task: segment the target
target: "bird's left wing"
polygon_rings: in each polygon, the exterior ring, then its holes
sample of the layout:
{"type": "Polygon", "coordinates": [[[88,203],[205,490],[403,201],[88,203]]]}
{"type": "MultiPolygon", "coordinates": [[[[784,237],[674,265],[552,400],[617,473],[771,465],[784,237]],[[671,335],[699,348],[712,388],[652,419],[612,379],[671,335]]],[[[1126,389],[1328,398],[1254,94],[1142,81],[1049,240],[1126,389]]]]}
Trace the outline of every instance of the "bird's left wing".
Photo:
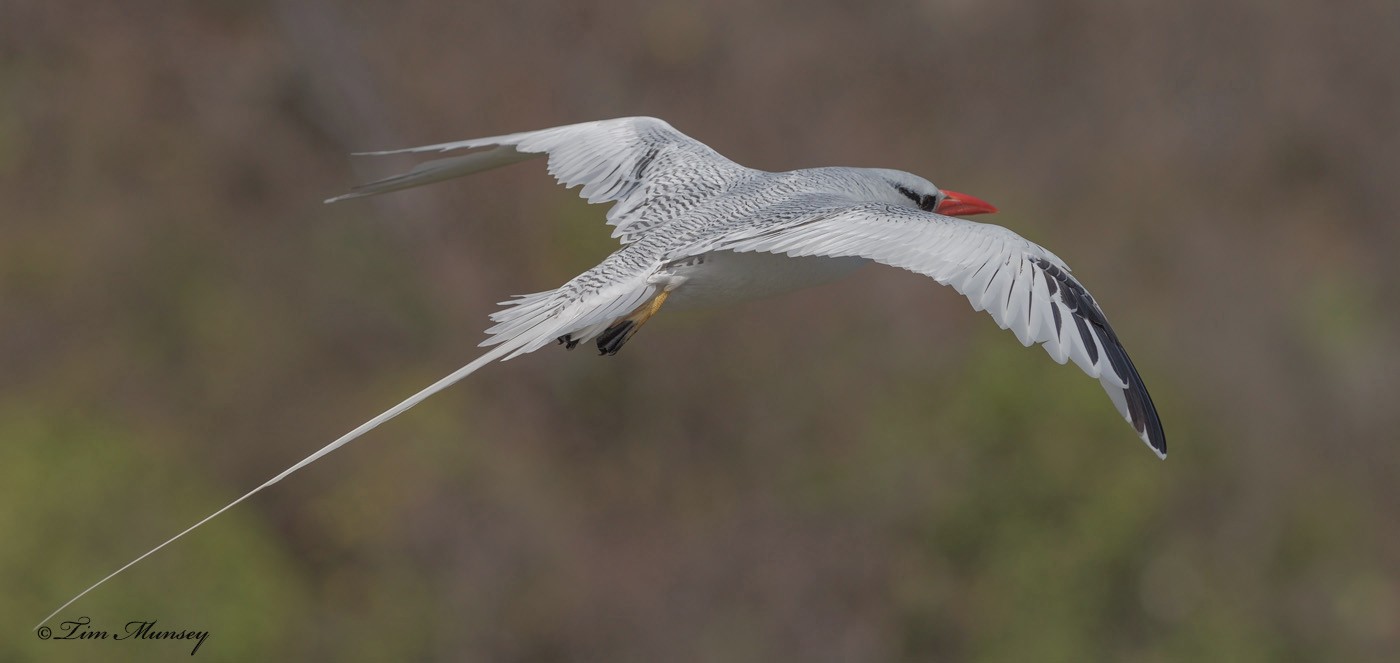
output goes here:
{"type": "Polygon", "coordinates": [[[607,215],[607,222],[617,228],[612,234],[626,244],[754,172],[728,159],[660,119],[648,117],[626,117],[404,149],[362,153],[366,155],[468,151],[463,154],[426,161],[405,173],[354,187],[352,192],[326,200],[330,202],[400,190],[462,176],[542,156],[548,155],[548,169],[565,187],[583,186],[579,194],[591,203],[617,202],[607,215]]]}
{"type": "Polygon", "coordinates": [[[760,251],[799,256],[858,256],[926,275],[966,296],[975,310],[986,310],[1002,329],[1010,329],[1024,346],[1040,343],[1059,364],[1071,359],[1088,374],[1098,379],[1118,410],[1159,457],[1166,457],[1166,443],[1159,416],[1142,380],[1095,300],[1056,255],[1004,228],[898,206],[872,203],[853,206],[833,206],[775,225],[752,227],[732,232],[703,248],[707,250],[760,251]]]}

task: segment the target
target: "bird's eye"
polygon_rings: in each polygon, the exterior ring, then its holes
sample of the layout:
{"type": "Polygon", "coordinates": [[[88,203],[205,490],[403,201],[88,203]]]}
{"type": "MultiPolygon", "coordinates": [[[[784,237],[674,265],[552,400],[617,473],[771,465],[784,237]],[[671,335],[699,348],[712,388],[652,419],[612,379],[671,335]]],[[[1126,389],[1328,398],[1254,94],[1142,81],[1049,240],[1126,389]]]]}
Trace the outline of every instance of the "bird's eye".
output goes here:
{"type": "Polygon", "coordinates": [[[919,205],[922,210],[932,212],[935,210],[938,204],[938,197],[930,194],[925,194],[919,201],[919,205]]]}
{"type": "Polygon", "coordinates": [[[922,201],[919,195],[913,191],[905,187],[896,185],[896,189],[898,192],[917,204],[921,204],[922,201]]]}

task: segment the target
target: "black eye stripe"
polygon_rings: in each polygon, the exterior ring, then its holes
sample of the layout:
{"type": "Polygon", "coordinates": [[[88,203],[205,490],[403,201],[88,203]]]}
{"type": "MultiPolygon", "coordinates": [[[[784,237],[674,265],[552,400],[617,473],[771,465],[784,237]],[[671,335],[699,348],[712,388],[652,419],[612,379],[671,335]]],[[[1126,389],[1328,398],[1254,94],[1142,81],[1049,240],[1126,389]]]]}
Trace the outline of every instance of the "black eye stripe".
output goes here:
{"type": "Polygon", "coordinates": [[[894,187],[897,191],[912,201],[921,209],[928,211],[934,211],[937,206],[938,200],[937,196],[930,194],[921,195],[910,189],[904,186],[895,184],[894,187]]]}

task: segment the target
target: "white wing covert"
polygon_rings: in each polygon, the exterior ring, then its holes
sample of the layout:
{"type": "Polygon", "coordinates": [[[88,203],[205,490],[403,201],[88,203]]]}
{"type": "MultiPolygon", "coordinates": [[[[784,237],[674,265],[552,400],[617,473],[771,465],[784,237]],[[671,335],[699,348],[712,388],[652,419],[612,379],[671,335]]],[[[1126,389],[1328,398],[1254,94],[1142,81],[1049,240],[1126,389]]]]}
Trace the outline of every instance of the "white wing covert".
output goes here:
{"type": "Polygon", "coordinates": [[[733,162],[702,143],[683,134],[664,121],[644,116],[597,121],[520,133],[363,154],[370,155],[477,150],[466,154],[425,161],[406,173],[353,187],[351,193],[326,200],[332,202],[404,189],[458,177],[546,155],[549,171],[565,187],[583,186],[579,194],[591,203],[616,202],[607,214],[607,223],[616,227],[612,235],[626,245],[754,172],[733,162]]]}
{"type": "Polygon", "coordinates": [[[893,205],[878,203],[853,206],[834,205],[779,225],[749,228],[729,234],[706,246],[705,250],[762,251],[794,256],[858,256],[926,275],[963,293],[975,310],[986,310],[1001,328],[1010,329],[1024,346],[1040,343],[1055,361],[1062,364],[1070,360],[1099,381],[1120,413],[1159,456],[1166,457],[1165,438],[1157,412],[1137,371],[1093,297],[1069,272],[1069,268],[1053,253],[1000,226],[978,223],[893,205]]]}

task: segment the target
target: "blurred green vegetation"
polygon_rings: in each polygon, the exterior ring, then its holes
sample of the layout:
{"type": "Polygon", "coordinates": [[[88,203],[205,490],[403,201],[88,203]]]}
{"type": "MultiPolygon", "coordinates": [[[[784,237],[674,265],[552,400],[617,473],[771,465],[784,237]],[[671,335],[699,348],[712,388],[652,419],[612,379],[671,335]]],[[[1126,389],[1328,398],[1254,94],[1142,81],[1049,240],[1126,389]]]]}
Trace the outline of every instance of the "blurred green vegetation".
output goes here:
{"type": "MultiPolygon", "coordinates": [[[[126,509],[133,504],[161,505],[184,518],[200,518],[224,496],[200,485],[185,469],[198,458],[157,452],[146,435],[138,435],[116,415],[74,412],[55,405],[9,402],[0,413],[0,439],[26,442],[0,446],[0,467],[4,467],[3,504],[14,506],[0,511],[0,529],[10,534],[0,554],[6,598],[0,601],[0,618],[10,625],[3,651],[7,660],[79,660],[161,658],[189,655],[193,642],[42,641],[27,631],[37,619],[31,597],[69,595],[78,589],[76,577],[92,580],[94,566],[110,566],[117,556],[133,557],[143,551],[120,544],[138,541],[158,542],[173,533],[162,528],[170,520],[126,509]]],[[[121,591],[96,593],[63,616],[72,621],[89,616],[93,628],[120,633],[128,620],[157,620],[157,630],[211,630],[199,655],[210,660],[247,660],[292,641],[299,617],[308,610],[307,587],[298,578],[296,566],[267,525],[246,512],[229,514],[218,530],[162,555],[159,563],[135,568],[129,575],[137,584],[121,591]]],[[[48,623],[55,635],[61,635],[60,618],[48,623]]]]}
{"type": "Polygon", "coordinates": [[[11,5],[0,33],[0,502],[1,660],[159,660],[189,657],[185,642],[41,642],[28,628],[67,597],[399,399],[475,357],[486,315],[509,295],[552,288],[612,250],[602,210],[552,186],[537,163],[395,196],[325,207],[320,199],[404,164],[353,161],[344,154],[629,114],[656,114],[741,162],[770,170],[836,164],[900,167],[997,202],[1000,222],[1063,256],[1103,305],[1152,389],[1173,447],[1169,461],[1155,461],[1089,378],[1017,343],[953,293],[915,275],[871,268],[842,283],[719,312],[661,315],[616,358],[553,349],[491,367],[162,551],[63,611],[113,629],[132,619],[211,631],[200,660],[434,660],[1389,661],[1400,648],[1399,448],[1400,320],[1388,285],[1400,281],[1395,101],[1400,98],[1400,4],[1014,4],[929,2],[884,12],[833,2],[694,5],[405,2],[382,6],[286,1],[211,4],[11,5]]]}

